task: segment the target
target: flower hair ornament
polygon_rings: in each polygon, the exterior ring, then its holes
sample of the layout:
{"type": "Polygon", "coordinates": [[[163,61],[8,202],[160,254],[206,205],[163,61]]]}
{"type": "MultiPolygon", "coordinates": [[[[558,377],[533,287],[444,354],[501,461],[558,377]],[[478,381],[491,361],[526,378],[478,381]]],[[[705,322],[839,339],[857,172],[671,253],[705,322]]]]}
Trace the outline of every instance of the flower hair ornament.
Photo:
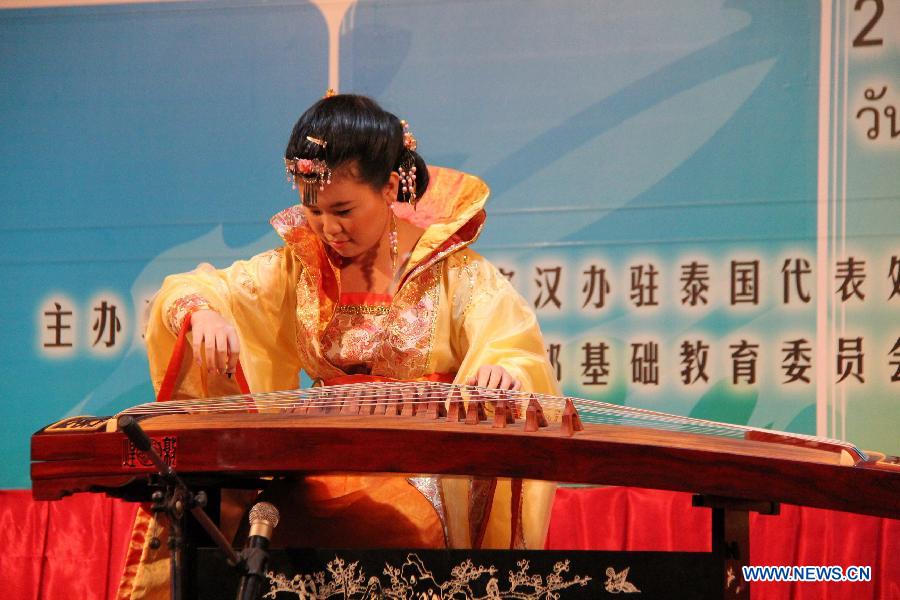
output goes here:
{"type": "MultiPolygon", "coordinates": [[[[331,183],[332,172],[323,158],[294,158],[285,158],[285,167],[287,178],[292,184],[292,189],[296,189],[298,179],[302,181],[301,194],[301,202],[306,206],[317,206],[317,192],[323,190],[326,185],[331,183]]],[[[319,147],[318,154],[324,155],[327,145],[327,141],[307,135],[306,140],[319,147]]]]}
{"type": "Polygon", "coordinates": [[[410,132],[408,123],[405,119],[400,121],[403,131],[403,145],[405,150],[398,167],[398,172],[400,179],[401,192],[404,200],[415,207],[417,202],[416,185],[416,172],[415,159],[412,153],[417,149],[417,141],[414,135],[410,132]]]}

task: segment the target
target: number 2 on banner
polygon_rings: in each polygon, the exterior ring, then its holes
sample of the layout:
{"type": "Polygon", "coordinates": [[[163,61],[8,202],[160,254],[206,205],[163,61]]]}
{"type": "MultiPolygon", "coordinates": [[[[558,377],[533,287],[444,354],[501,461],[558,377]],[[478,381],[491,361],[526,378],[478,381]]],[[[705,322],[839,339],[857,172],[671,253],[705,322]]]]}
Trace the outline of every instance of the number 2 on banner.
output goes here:
{"type": "Polygon", "coordinates": [[[884,12],[884,4],[883,0],[857,0],[854,7],[854,11],[860,11],[862,6],[868,2],[875,3],[875,13],[853,40],[853,47],[879,46],[883,45],[883,38],[867,38],[882,16],[884,12]]]}

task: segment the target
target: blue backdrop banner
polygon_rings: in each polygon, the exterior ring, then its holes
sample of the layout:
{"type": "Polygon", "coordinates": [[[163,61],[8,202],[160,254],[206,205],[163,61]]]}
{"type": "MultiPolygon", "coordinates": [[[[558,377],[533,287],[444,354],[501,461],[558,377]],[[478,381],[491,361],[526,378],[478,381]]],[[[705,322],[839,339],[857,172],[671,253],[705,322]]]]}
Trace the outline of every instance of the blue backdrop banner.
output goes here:
{"type": "Polygon", "coordinates": [[[475,248],[493,260],[537,310],[558,377],[568,394],[718,420],[844,438],[877,450],[900,453],[900,237],[900,122],[900,5],[835,1],[776,3],[560,0],[280,1],[245,0],[0,10],[0,175],[2,297],[0,487],[28,487],[28,437],[37,428],[67,415],[104,415],[153,398],[141,334],[144,310],[163,277],[207,261],[219,267],[278,245],[267,218],[297,200],[284,178],[281,156],[293,122],[328,87],[372,96],[411,124],[427,162],[473,172],[492,186],[488,226],[475,248]]]}

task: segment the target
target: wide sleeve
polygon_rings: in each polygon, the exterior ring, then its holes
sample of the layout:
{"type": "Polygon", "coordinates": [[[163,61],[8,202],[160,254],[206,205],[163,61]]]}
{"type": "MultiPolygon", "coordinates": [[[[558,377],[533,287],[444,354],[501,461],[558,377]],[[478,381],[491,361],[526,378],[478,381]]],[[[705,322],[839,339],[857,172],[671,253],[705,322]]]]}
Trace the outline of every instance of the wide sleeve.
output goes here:
{"type": "MultiPolygon", "coordinates": [[[[467,250],[455,255],[449,268],[454,329],[453,343],[462,357],[455,383],[463,383],[483,365],[492,364],[502,366],[522,383],[522,390],[559,396],[559,388],[545,351],[543,339],[536,316],[524,299],[518,294],[509,282],[493,265],[473,251],[467,250]]],[[[516,546],[537,549],[544,547],[556,485],[552,482],[523,480],[519,489],[515,480],[501,478],[496,480],[493,498],[482,542],[482,548],[509,548],[511,537],[517,538],[516,546]],[[519,509],[520,522],[515,525],[514,514],[516,505],[519,509]],[[516,535],[511,535],[512,527],[516,527],[516,535]]],[[[465,485],[449,480],[443,485],[448,498],[453,496],[454,485],[463,485],[463,492],[456,491],[457,497],[465,495],[465,485]]],[[[559,419],[559,411],[545,406],[545,414],[550,421],[559,419]]],[[[485,406],[489,415],[492,408],[485,406]]]]}
{"type": "Polygon", "coordinates": [[[450,279],[454,330],[454,345],[462,357],[455,382],[463,383],[484,365],[500,365],[522,382],[522,390],[558,395],[559,388],[546,355],[543,339],[537,319],[533,311],[502,274],[488,261],[473,251],[466,250],[454,256],[450,279]]]}
{"type": "MultiPolygon", "coordinates": [[[[151,305],[146,332],[146,340],[152,381],[155,389],[159,389],[175,344],[176,337],[187,314],[202,308],[214,309],[235,326],[241,345],[240,361],[252,391],[297,388],[299,366],[297,359],[294,316],[296,301],[296,284],[299,266],[289,249],[279,248],[233,264],[226,269],[216,269],[207,264],[202,264],[192,271],[167,277],[151,305]]],[[[203,386],[188,345],[177,391],[179,397],[199,397],[203,386]]],[[[207,384],[210,397],[238,392],[235,382],[223,376],[211,375],[207,384]]]]}

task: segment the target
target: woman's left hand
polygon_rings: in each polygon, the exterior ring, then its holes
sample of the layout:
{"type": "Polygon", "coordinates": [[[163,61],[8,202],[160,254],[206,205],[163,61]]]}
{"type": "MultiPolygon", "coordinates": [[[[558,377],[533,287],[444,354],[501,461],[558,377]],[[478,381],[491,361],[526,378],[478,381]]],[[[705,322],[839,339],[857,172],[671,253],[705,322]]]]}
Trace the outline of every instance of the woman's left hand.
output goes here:
{"type": "Polygon", "coordinates": [[[516,379],[505,369],[498,365],[482,365],[476,374],[472,376],[466,381],[466,385],[475,385],[491,389],[512,390],[519,390],[521,387],[521,382],[516,379]]]}

